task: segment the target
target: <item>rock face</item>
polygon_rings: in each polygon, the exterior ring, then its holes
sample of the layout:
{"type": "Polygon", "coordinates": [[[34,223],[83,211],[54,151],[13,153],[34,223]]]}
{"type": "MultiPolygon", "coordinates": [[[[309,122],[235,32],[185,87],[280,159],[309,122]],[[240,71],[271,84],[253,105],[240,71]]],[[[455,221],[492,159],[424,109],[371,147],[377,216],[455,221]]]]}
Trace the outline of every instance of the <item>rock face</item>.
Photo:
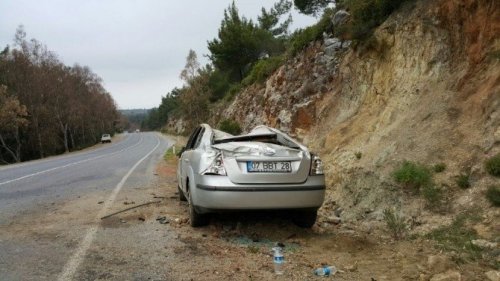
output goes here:
{"type": "Polygon", "coordinates": [[[451,268],[453,264],[452,263],[446,256],[440,255],[432,255],[428,257],[427,266],[430,272],[435,273],[442,273],[451,268]]]}
{"type": "Polygon", "coordinates": [[[334,27],[339,26],[344,24],[348,21],[350,17],[350,13],[344,10],[339,10],[332,16],[331,20],[334,27]]]}
{"type": "Polygon", "coordinates": [[[497,248],[498,243],[494,242],[490,242],[486,240],[482,239],[475,239],[477,240],[472,240],[471,243],[476,246],[485,249],[493,249],[497,248]]]}
{"type": "Polygon", "coordinates": [[[449,272],[438,274],[436,275],[431,278],[430,281],[460,281],[462,280],[461,275],[459,272],[455,271],[447,271],[449,272]]]}
{"type": "MultiPolygon", "coordinates": [[[[237,119],[245,130],[259,124],[267,124],[280,129],[288,133],[295,134],[309,130],[317,121],[317,101],[325,94],[332,89],[328,82],[333,79],[332,75],[335,71],[337,65],[335,62],[336,58],[325,55],[325,53],[319,51],[323,48],[322,44],[317,43],[304,52],[301,56],[294,59],[278,69],[267,81],[264,85],[254,85],[246,89],[236,97],[232,104],[225,108],[216,108],[213,112],[223,112],[215,117],[213,124],[222,119],[228,118],[237,119]]],[[[349,49],[344,48],[344,53],[349,49]]]]}
{"type": "Polygon", "coordinates": [[[485,278],[486,276],[487,280],[492,281],[500,281],[500,272],[498,271],[491,270],[493,271],[489,271],[485,273],[485,278]]]}
{"type": "MultiPolygon", "coordinates": [[[[224,118],[236,119],[246,130],[258,124],[266,124],[281,129],[302,141],[323,157],[327,179],[327,201],[335,201],[344,209],[343,220],[366,219],[365,208],[375,208],[374,213],[379,213],[386,208],[404,206],[407,216],[420,216],[423,204],[402,195],[400,188],[392,181],[391,172],[401,161],[406,160],[428,164],[446,163],[446,171],[439,175],[445,188],[455,186],[451,177],[474,166],[474,185],[464,198],[459,191],[453,208],[460,210],[477,200],[484,200],[483,190],[487,187],[488,181],[482,167],[483,160],[499,152],[498,132],[500,125],[500,68],[497,60],[489,54],[499,48],[495,40],[500,32],[500,1],[460,0],[456,1],[441,0],[437,1],[418,1],[410,8],[400,9],[374,32],[375,43],[368,47],[349,48],[336,37],[315,43],[276,71],[264,84],[251,86],[238,95],[230,105],[214,109],[212,124],[224,118]]],[[[348,12],[337,12],[332,19],[336,25],[349,19],[348,12]]]]}

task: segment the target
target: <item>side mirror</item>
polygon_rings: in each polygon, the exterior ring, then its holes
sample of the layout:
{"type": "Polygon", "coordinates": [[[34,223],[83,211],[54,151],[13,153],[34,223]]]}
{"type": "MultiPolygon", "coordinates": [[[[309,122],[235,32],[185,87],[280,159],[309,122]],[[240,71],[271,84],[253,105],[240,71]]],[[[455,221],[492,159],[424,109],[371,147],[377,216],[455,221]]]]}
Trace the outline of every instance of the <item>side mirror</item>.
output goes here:
{"type": "Polygon", "coordinates": [[[177,153],[177,157],[179,157],[180,158],[182,154],[186,149],[186,147],[182,147],[180,151],[177,153]]]}

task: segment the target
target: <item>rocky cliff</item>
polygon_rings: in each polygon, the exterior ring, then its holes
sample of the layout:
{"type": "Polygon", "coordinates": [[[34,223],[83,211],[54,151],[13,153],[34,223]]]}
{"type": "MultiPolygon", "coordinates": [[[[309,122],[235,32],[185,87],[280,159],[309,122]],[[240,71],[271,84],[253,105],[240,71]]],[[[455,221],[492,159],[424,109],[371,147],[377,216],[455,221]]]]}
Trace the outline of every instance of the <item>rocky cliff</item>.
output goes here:
{"type": "MultiPolygon", "coordinates": [[[[427,0],[405,5],[376,30],[374,40],[367,46],[355,48],[335,38],[327,38],[308,47],[304,52],[281,67],[264,84],[251,86],[238,95],[228,107],[214,109],[213,124],[224,118],[236,119],[247,129],[262,123],[274,126],[295,136],[321,155],[325,163],[328,187],[328,198],[321,212],[324,221],[335,211],[343,210],[342,219],[346,222],[365,222],[367,229],[372,228],[372,221],[382,221],[382,210],[388,207],[394,207],[405,216],[419,221],[414,231],[424,231],[450,221],[449,216],[429,211],[420,197],[413,196],[393,182],[390,172],[405,159],[428,165],[444,163],[447,170],[435,176],[436,185],[445,192],[448,215],[477,206],[489,206],[483,193],[489,184],[498,184],[499,180],[487,175],[483,167],[484,160],[500,151],[500,2],[475,0],[427,0]],[[456,177],[461,174],[468,174],[472,187],[464,190],[457,187],[456,177]]],[[[484,223],[499,217],[498,209],[486,207],[484,223]]],[[[498,233],[500,226],[498,221],[492,224],[485,223],[488,233],[498,233]]]]}

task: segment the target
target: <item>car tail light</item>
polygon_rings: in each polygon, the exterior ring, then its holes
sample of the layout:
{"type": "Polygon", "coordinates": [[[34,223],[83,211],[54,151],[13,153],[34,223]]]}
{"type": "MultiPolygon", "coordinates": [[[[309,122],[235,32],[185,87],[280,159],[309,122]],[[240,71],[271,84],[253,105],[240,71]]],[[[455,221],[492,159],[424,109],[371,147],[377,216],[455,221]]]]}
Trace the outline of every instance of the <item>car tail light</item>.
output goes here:
{"type": "Polygon", "coordinates": [[[310,175],[322,175],[324,174],[323,170],[323,166],[322,161],[317,155],[311,154],[311,164],[310,175]]]}
{"type": "Polygon", "coordinates": [[[220,154],[217,154],[213,161],[210,165],[202,174],[205,175],[220,175],[224,176],[227,175],[225,170],[223,161],[222,154],[218,153],[220,154]]]}

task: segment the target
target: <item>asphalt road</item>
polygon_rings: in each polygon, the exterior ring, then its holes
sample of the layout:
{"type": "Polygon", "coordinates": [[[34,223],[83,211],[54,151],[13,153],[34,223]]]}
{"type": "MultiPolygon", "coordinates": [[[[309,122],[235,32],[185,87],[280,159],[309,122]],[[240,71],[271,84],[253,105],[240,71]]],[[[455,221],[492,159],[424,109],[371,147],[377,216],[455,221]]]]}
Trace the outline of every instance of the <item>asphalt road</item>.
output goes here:
{"type": "Polygon", "coordinates": [[[97,148],[42,160],[34,161],[0,168],[0,280],[75,280],[85,256],[92,245],[99,230],[99,217],[123,207],[115,202],[125,190],[150,185],[155,179],[155,167],[167,149],[173,142],[157,133],[135,133],[125,135],[121,141],[103,145],[97,148]]]}

